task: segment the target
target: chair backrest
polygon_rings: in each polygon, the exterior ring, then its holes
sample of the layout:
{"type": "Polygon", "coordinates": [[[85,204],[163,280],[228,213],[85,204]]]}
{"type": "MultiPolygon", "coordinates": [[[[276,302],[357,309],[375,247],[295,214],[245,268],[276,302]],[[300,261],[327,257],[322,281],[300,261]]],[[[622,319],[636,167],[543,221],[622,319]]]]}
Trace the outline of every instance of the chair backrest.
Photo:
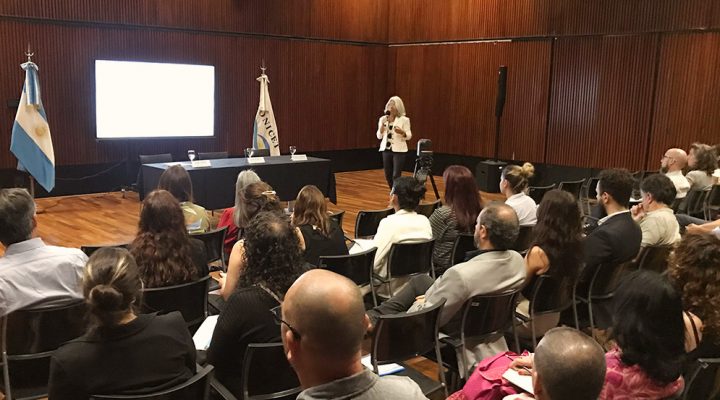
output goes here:
{"type": "Polygon", "coordinates": [[[574,299],[574,291],[575,279],[569,276],[563,277],[556,277],[546,274],[538,276],[532,289],[530,298],[529,309],[531,318],[543,314],[560,312],[572,306],[574,299]]]}
{"type": "Polygon", "coordinates": [[[466,253],[470,251],[476,250],[474,234],[459,234],[454,242],[451,259],[453,265],[463,262],[465,259],[466,253]]]}
{"type": "Polygon", "coordinates": [[[689,375],[684,376],[686,382],[682,398],[684,400],[702,400],[709,399],[712,392],[715,387],[716,382],[716,378],[720,369],[720,358],[702,358],[696,360],[691,367],[689,375]]]}
{"type": "Polygon", "coordinates": [[[587,180],[585,187],[585,189],[584,198],[589,199],[591,200],[596,198],[597,196],[597,185],[599,181],[599,177],[592,177],[587,180]]]}
{"type": "Polygon", "coordinates": [[[223,268],[225,270],[224,248],[224,244],[228,226],[223,226],[225,227],[202,233],[192,233],[190,237],[201,240],[204,243],[207,256],[207,262],[210,263],[220,260],[223,268]]]}
{"type": "Polygon", "coordinates": [[[301,390],[300,384],[297,375],[287,360],[282,343],[250,343],[246,350],[243,363],[243,395],[244,400],[259,399],[295,399],[301,390]]]}
{"type": "Polygon", "coordinates": [[[418,312],[381,315],[378,320],[373,333],[371,347],[371,360],[374,367],[380,364],[398,362],[424,354],[432,350],[436,345],[438,339],[439,321],[440,312],[445,303],[445,298],[437,303],[418,312]]]}
{"type": "Polygon", "coordinates": [[[156,400],[209,400],[210,385],[214,372],[214,367],[208,364],[187,381],[172,388],[154,393],[137,395],[95,395],[91,396],[91,400],[112,400],[133,399],[156,400]]]}
{"type": "Polygon", "coordinates": [[[394,213],[393,207],[381,210],[362,210],[358,212],[355,225],[355,238],[365,238],[374,236],[382,219],[394,213]]]}
{"type": "Polygon", "coordinates": [[[513,250],[520,252],[524,252],[528,250],[531,243],[533,239],[533,234],[532,236],[534,226],[520,226],[518,236],[514,245],[513,250]]]}
{"type": "Polygon", "coordinates": [[[173,162],[172,154],[168,153],[161,153],[163,154],[143,155],[139,155],[139,161],[141,165],[144,164],[158,163],[173,162]]]}
{"type": "Polygon", "coordinates": [[[441,201],[439,200],[433,201],[435,202],[429,203],[419,204],[416,209],[417,214],[425,215],[428,219],[432,215],[434,211],[442,205],[441,201]]]}
{"type": "Polygon", "coordinates": [[[589,295],[594,299],[604,299],[612,297],[615,290],[619,285],[623,277],[628,273],[634,269],[634,264],[632,260],[622,263],[611,263],[601,264],[596,267],[589,289],[589,295]]]}
{"type": "Polygon", "coordinates": [[[253,148],[253,157],[269,157],[270,155],[270,149],[261,149],[253,148]]]}
{"type": "Polygon", "coordinates": [[[123,243],[125,244],[103,245],[85,245],[81,246],[81,251],[82,251],[89,257],[95,252],[100,249],[105,248],[123,248],[127,249],[129,245],[128,243],[123,243]]]}
{"type": "Polygon", "coordinates": [[[660,273],[666,272],[668,265],[668,257],[674,248],[672,245],[657,245],[655,246],[646,246],[641,249],[636,260],[637,268],[651,270],[660,273]]]}
{"type": "Polygon", "coordinates": [[[3,390],[7,399],[13,399],[13,393],[20,393],[42,397],[47,395],[47,386],[49,375],[50,355],[62,344],[83,335],[87,328],[85,317],[86,306],[84,300],[79,300],[68,305],[53,307],[47,307],[15,311],[3,317],[0,337],[3,367],[3,390]]]}
{"type": "Polygon", "coordinates": [[[199,152],[198,155],[198,159],[201,160],[224,159],[228,158],[229,155],[227,151],[221,151],[219,152],[199,152]]]}
{"type": "Polygon", "coordinates": [[[319,268],[326,269],[349,278],[359,286],[368,285],[371,281],[372,271],[373,273],[374,260],[377,249],[378,248],[374,247],[370,249],[359,253],[347,255],[331,256],[320,256],[319,268]]]}
{"type": "Polygon", "coordinates": [[[520,289],[518,289],[505,293],[493,295],[479,295],[472,298],[465,303],[462,310],[461,335],[463,343],[468,338],[473,338],[480,341],[510,329],[514,321],[515,311],[518,301],[520,289]]]}
{"type": "Polygon", "coordinates": [[[704,216],[706,220],[714,220],[716,216],[718,211],[720,211],[720,185],[717,184],[712,186],[706,198],[704,208],[705,212],[704,216]]]}
{"type": "Polygon", "coordinates": [[[564,181],[560,182],[558,189],[571,193],[575,198],[579,200],[581,192],[585,179],[573,181],[564,181]]]}
{"type": "Polygon", "coordinates": [[[193,282],[166,287],[152,288],[147,288],[143,290],[143,303],[142,308],[143,312],[155,312],[166,313],[174,311],[179,311],[183,316],[189,328],[201,323],[207,316],[207,304],[209,275],[193,282]]]}
{"type": "Polygon", "coordinates": [[[335,220],[341,230],[343,229],[343,221],[345,213],[344,209],[343,211],[338,211],[333,213],[329,215],[330,218],[335,220]]]}
{"type": "Polygon", "coordinates": [[[409,242],[394,243],[391,247],[389,254],[387,267],[389,276],[393,278],[431,272],[432,266],[432,255],[434,243],[434,239],[428,239],[409,242]]]}
{"type": "Polygon", "coordinates": [[[709,190],[690,190],[687,194],[685,198],[685,213],[692,216],[701,216],[701,213],[704,217],[704,206],[705,198],[709,195],[709,190]]]}
{"type": "Polygon", "coordinates": [[[528,189],[528,195],[534,200],[536,204],[539,204],[546,193],[551,190],[555,188],[556,184],[545,186],[530,186],[528,189]]]}

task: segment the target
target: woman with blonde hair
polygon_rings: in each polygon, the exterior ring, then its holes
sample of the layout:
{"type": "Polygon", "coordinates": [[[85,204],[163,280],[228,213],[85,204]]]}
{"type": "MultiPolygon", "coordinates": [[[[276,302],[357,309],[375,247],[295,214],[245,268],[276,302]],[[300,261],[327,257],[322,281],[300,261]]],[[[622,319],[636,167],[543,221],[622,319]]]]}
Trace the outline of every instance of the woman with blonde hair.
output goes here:
{"type": "Polygon", "coordinates": [[[501,179],[499,187],[501,192],[507,199],[505,203],[513,208],[516,212],[521,226],[530,226],[535,225],[537,221],[536,212],[537,206],[533,199],[526,194],[525,192],[529,186],[529,179],[533,177],[534,173],[534,166],[530,163],[525,163],[521,166],[513,165],[509,165],[504,168],[501,175],[501,179]]]}
{"type": "Polygon", "coordinates": [[[338,225],[334,219],[329,218],[324,195],[316,186],[308,185],[301,189],[295,202],[291,221],[302,233],[305,245],[304,257],[305,261],[313,265],[319,265],[319,256],[347,255],[348,253],[342,228],[338,225]]]}
{"type": "Polygon", "coordinates": [[[91,395],[101,394],[110,395],[151,393],[169,388],[186,381],[194,375],[196,356],[193,342],[182,316],[178,311],[165,314],[137,314],[136,309],[142,302],[142,281],[135,261],[127,250],[118,248],[104,248],[93,253],[88,262],[83,277],[82,288],[92,325],[86,334],[61,346],[51,357],[49,385],[49,398],[56,400],[68,400],[89,399],[91,395]]]}
{"type": "Polygon", "coordinates": [[[393,96],[388,101],[384,109],[384,115],[378,120],[378,128],[376,134],[377,139],[381,140],[379,150],[382,154],[385,175],[388,187],[392,189],[394,180],[401,176],[402,169],[404,165],[405,157],[408,150],[407,142],[412,138],[410,120],[406,115],[404,104],[401,98],[397,96],[393,96]]]}

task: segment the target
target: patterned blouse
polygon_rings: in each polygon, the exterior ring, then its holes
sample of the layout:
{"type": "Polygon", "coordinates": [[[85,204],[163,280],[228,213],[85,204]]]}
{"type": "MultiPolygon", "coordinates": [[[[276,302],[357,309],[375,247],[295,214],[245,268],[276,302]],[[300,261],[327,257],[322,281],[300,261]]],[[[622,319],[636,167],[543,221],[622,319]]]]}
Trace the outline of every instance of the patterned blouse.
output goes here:
{"type": "Polygon", "coordinates": [[[621,359],[621,353],[619,349],[613,349],[605,354],[607,368],[604,386],[598,400],[622,400],[645,399],[663,399],[671,396],[682,390],[684,386],[684,382],[681,376],[675,381],[668,384],[663,384],[654,380],[647,375],[639,365],[628,366],[623,363],[621,359]]]}

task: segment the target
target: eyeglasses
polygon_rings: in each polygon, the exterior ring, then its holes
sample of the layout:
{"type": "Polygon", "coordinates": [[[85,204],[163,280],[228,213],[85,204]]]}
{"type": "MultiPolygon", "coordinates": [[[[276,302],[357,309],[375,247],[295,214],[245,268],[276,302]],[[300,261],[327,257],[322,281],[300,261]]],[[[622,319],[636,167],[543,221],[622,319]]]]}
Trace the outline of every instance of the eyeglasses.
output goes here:
{"type": "Polygon", "coordinates": [[[295,338],[299,340],[301,337],[301,335],[299,331],[291,326],[290,324],[283,320],[282,319],[282,311],[281,306],[273,307],[270,311],[272,314],[275,321],[277,325],[285,324],[288,328],[293,334],[295,338]]]}

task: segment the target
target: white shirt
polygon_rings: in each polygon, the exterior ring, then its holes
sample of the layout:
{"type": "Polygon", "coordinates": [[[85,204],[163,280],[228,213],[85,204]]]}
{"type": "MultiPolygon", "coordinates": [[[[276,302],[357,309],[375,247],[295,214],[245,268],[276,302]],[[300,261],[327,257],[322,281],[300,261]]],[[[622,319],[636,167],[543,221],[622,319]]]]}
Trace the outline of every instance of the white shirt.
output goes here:
{"type": "Polygon", "coordinates": [[[513,208],[518,216],[520,226],[524,226],[535,225],[537,222],[536,212],[537,206],[533,199],[523,192],[507,197],[505,204],[513,208]]]}
{"type": "Polygon", "coordinates": [[[47,306],[57,306],[67,304],[74,300],[83,298],[81,287],[81,280],[88,257],[78,249],[53,246],[48,246],[39,238],[33,238],[25,241],[13,244],[7,247],[5,254],[0,260],[0,315],[6,315],[13,311],[38,305],[47,306]]]}
{"type": "Polygon", "coordinates": [[[606,216],[598,220],[598,225],[601,225],[611,218],[625,213],[629,213],[632,211],[628,210],[623,210],[625,211],[620,211],[606,216]]]}
{"type": "Polygon", "coordinates": [[[413,211],[400,210],[380,221],[377,232],[373,239],[373,244],[377,249],[374,265],[374,271],[381,276],[387,276],[387,258],[392,244],[396,243],[432,239],[432,229],[428,218],[413,211]]]}
{"type": "Polygon", "coordinates": [[[669,178],[670,178],[674,185],[676,189],[677,195],[676,193],[676,198],[680,199],[681,198],[685,198],[690,188],[690,184],[688,180],[682,173],[682,171],[674,171],[664,174],[669,178]]]}

